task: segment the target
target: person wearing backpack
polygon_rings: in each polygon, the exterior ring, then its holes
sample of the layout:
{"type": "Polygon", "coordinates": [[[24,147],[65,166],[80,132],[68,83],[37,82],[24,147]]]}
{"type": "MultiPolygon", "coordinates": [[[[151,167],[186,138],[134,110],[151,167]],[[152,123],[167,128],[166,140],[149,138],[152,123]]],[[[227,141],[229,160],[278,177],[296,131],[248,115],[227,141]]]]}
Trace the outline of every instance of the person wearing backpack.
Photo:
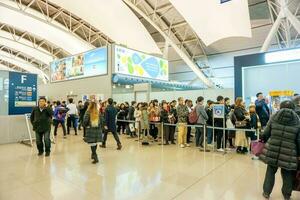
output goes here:
{"type": "Polygon", "coordinates": [[[57,101],[57,105],[54,111],[54,121],[53,119],[54,125],[54,136],[57,136],[57,129],[60,123],[61,125],[63,130],[64,138],[66,138],[66,131],[65,120],[66,114],[68,110],[67,108],[66,110],[66,108],[62,106],[60,101],[57,101]]]}
{"type": "Polygon", "coordinates": [[[206,112],[203,104],[204,100],[205,99],[201,96],[200,95],[197,99],[197,104],[195,108],[194,109],[196,113],[197,119],[196,124],[199,125],[204,126],[202,127],[196,127],[196,131],[195,135],[196,141],[196,147],[198,147],[203,148],[204,136],[204,127],[206,124],[207,119],[208,121],[208,116],[206,112]]]}

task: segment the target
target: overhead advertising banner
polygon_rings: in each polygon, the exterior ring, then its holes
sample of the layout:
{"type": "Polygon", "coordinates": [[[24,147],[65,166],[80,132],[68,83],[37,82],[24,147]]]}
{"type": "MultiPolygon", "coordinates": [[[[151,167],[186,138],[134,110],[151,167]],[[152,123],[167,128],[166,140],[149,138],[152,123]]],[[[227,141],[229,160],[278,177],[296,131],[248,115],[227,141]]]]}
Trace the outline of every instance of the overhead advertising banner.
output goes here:
{"type": "Polygon", "coordinates": [[[130,49],[116,45],[115,48],[115,55],[114,53],[115,59],[114,58],[115,64],[115,73],[119,73],[122,74],[135,76],[144,78],[148,78],[169,81],[168,74],[169,76],[168,62],[167,60],[157,57],[153,56],[130,49]]]}
{"type": "Polygon", "coordinates": [[[37,75],[35,74],[21,73],[13,72],[9,72],[9,115],[23,114],[31,112],[33,107],[37,105],[37,75]]]}
{"type": "Polygon", "coordinates": [[[94,76],[103,75],[107,74],[107,47],[103,48],[98,48],[84,53],[69,57],[54,61],[50,63],[51,73],[51,82],[63,81],[94,76]]]}

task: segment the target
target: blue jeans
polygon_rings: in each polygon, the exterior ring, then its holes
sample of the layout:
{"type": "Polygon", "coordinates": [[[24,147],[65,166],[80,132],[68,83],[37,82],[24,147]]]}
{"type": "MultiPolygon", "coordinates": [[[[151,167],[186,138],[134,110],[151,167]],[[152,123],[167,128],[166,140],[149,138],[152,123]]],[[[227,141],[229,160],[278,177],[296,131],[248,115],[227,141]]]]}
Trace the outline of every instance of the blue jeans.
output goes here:
{"type": "Polygon", "coordinates": [[[40,153],[43,153],[44,151],[44,145],[45,147],[45,152],[51,153],[50,152],[51,144],[50,135],[50,131],[45,131],[47,132],[36,132],[36,142],[37,148],[40,153]]]}
{"type": "Polygon", "coordinates": [[[211,128],[206,128],[207,136],[207,142],[208,144],[212,144],[213,136],[213,129],[211,128]]]}

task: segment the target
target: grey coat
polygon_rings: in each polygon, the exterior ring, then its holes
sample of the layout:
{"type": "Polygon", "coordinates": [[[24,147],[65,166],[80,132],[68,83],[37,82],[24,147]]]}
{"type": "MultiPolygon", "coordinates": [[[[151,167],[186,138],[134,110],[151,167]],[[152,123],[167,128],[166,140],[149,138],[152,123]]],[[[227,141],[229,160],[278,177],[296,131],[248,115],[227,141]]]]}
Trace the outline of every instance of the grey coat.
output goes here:
{"type": "Polygon", "coordinates": [[[101,114],[99,114],[99,120],[98,127],[91,127],[90,123],[90,114],[87,110],[86,112],[83,120],[83,125],[86,129],[86,134],[84,138],[84,140],[85,142],[90,144],[93,143],[97,143],[102,142],[102,128],[103,120],[101,116],[101,114]]]}
{"type": "Polygon", "coordinates": [[[267,142],[260,157],[261,160],[267,164],[275,167],[279,167],[288,170],[297,170],[298,164],[298,158],[300,154],[300,123],[299,118],[293,110],[289,109],[280,109],[271,119],[267,125],[262,136],[262,139],[267,142]]]}
{"type": "Polygon", "coordinates": [[[200,124],[205,125],[207,120],[208,120],[208,116],[205,110],[205,107],[202,105],[198,105],[195,107],[196,111],[198,117],[197,124],[200,124]]]}

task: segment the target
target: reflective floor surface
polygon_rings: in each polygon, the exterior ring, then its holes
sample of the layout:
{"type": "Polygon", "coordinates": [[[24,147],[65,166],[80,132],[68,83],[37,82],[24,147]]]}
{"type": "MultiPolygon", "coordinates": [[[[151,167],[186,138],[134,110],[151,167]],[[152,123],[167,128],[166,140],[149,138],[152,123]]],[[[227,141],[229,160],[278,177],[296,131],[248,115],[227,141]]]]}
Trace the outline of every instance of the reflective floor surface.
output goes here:
{"type": "MultiPolygon", "coordinates": [[[[47,158],[37,156],[36,148],[32,148],[21,144],[0,145],[0,200],[48,200],[52,199],[73,200],[111,200],[115,199],[138,200],[255,200],[263,199],[261,195],[262,191],[262,185],[266,166],[259,161],[251,161],[251,156],[239,155],[232,153],[225,155],[217,153],[204,153],[193,147],[181,149],[175,145],[163,146],[156,145],[141,146],[133,139],[129,139],[125,136],[121,137],[124,147],[122,151],[117,151],[113,137],[109,135],[108,149],[97,149],[101,161],[96,165],[91,164],[89,147],[83,141],[81,135],[77,136],[72,135],[65,139],[58,135],[56,144],[52,146],[52,155],[47,158]]],[[[278,173],[274,190],[271,199],[277,200],[282,199],[280,190],[281,186],[281,180],[280,173],[278,173]]],[[[293,192],[293,199],[300,199],[300,193],[293,192]]]]}

